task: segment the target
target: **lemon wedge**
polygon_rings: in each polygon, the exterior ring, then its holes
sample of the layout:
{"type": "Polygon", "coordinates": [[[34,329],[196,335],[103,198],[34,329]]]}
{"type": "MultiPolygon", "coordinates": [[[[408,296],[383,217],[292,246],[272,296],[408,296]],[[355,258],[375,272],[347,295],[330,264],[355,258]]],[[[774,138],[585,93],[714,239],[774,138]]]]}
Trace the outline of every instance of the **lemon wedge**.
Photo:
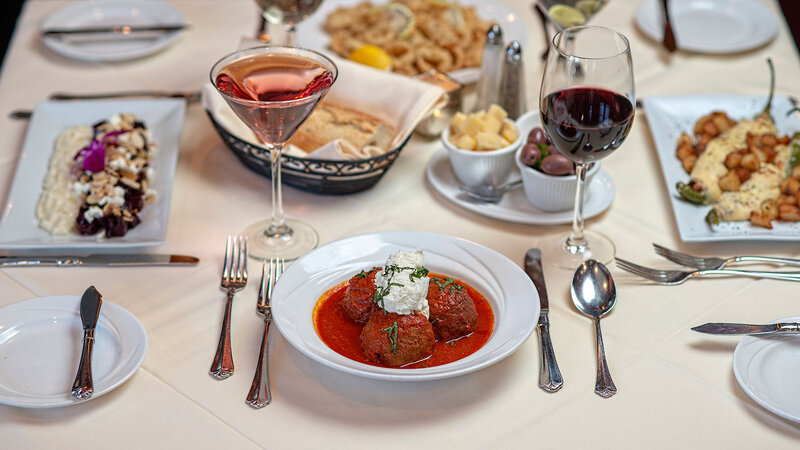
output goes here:
{"type": "Polygon", "coordinates": [[[579,0],[574,6],[581,11],[587,17],[593,16],[602,6],[600,0],[579,0]]]}
{"type": "Polygon", "coordinates": [[[400,39],[405,39],[411,36],[416,26],[416,20],[415,15],[412,10],[405,5],[401,3],[392,2],[378,8],[387,16],[389,24],[396,30],[400,39]]]}
{"type": "Polygon", "coordinates": [[[349,56],[349,60],[383,70],[390,70],[392,66],[392,60],[389,54],[387,53],[381,48],[375,45],[367,44],[352,51],[349,56]]]}
{"type": "Polygon", "coordinates": [[[586,20],[586,18],[583,12],[577,8],[561,4],[554,4],[548,11],[549,15],[557,22],[564,27],[578,26],[584,24],[586,20]]]}

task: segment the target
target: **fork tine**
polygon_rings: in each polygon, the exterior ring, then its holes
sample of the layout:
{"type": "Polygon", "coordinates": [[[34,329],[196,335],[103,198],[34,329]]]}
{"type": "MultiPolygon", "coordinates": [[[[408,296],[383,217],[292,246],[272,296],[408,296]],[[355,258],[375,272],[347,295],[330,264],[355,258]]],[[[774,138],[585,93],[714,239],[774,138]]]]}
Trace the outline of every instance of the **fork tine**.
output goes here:
{"type": "Polygon", "coordinates": [[[227,235],[226,246],[224,262],[222,273],[222,279],[223,283],[231,277],[229,277],[230,273],[229,270],[232,266],[233,237],[231,235],[227,235]]]}
{"type": "Polygon", "coordinates": [[[657,244],[653,243],[654,251],[659,255],[678,264],[693,267],[702,262],[702,259],[697,257],[661,246],[657,244]]]}
{"type": "Polygon", "coordinates": [[[653,281],[663,281],[665,278],[663,271],[659,271],[642,266],[617,257],[615,259],[618,266],[622,269],[653,281]]]}
{"type": "Polygon", "coordinates": [[[246,284],[248,277],[248,265],[247,267],[248,261],[248,237],[244,235],[244,241],[243,252],[239,255],[244,260],[242,272],[242,282],[246,284]]]}
{"type": "Polygon", "coordinates": [[[267,263],[266,259],[262,262],[261,280],[258,291],[257,302],[258,305],[262,305],[264,301],[264,296],[267,279],[267,263]]]}

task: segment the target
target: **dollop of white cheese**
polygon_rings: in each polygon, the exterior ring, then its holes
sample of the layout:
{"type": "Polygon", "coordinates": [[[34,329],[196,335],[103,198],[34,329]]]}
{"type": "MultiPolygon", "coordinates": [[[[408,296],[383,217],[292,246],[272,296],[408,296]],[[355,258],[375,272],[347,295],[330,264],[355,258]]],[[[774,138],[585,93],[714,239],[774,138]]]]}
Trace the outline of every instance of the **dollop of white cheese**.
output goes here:
{"type": "Polygon", "coordinates": [[[85,219],[90,223],[94,221],[95,219],[103,217],[102,209],[96,206],[91,206],[83,214],[85,219]]]}
{"type": "Polygon", "coordinates": [[[378,303],[385,311],[404,315],[420,311],[427,319],[429,316],[429,306],[427,300],[429,278],[425,275],[419,276],[420,271],[423,267],[424,259],[423,252],[420,250],[412,252],[400,251],[394,253],[389,256],[382,270],[376,274],[375,283],[378,292],[386,292],[378,303]]]}

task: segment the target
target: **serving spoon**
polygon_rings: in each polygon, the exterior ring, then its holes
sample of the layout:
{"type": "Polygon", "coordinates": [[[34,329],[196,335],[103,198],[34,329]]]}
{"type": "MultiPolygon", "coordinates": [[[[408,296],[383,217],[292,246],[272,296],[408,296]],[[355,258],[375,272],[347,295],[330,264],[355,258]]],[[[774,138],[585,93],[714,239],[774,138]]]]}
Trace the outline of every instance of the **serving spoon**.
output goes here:
{"type": "Polygon", "coordinates": [[[616,304],[616,293],[615,284],[610,273],[605,265],[595,260],[588,260],[576,269],[571,285],[570,291],[574,305],[580,311],[593,319],[596,333],[597,359],[597,371],[595,392],[605,398],[612,396],[618,391],[611,377],[606,360],[600,325],[600,318],[608,313],[616,304]]]}
{"type": "Polygon", "coordinates": [[[459,190],[465,194],[470,199],[476,201],[487,203],[498,203],[502,198],[505,193],[521,185],[522,181],[520,178],[497,187],[490,185],[484,185],[460,186],[459,190]]]}

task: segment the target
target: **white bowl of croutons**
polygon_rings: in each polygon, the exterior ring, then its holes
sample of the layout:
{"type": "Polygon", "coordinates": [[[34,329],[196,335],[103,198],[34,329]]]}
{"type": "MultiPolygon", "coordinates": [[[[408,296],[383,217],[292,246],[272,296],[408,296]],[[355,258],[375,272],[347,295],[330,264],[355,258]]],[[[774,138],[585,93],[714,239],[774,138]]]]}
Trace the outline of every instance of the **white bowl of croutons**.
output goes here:
{"type": "Polygon", "coordinates": [[[442,133],[442,142],[448,152],[454,173],[459,181],[467,186],[486,185],[499,186],[506,181],[514,166],[514,153],[521,146],[523,139],[515,122],[507,117],[507,112],[497,105],[491,105],[487,110],[469,114],[457,113],[450,124],[442,133]]]}

